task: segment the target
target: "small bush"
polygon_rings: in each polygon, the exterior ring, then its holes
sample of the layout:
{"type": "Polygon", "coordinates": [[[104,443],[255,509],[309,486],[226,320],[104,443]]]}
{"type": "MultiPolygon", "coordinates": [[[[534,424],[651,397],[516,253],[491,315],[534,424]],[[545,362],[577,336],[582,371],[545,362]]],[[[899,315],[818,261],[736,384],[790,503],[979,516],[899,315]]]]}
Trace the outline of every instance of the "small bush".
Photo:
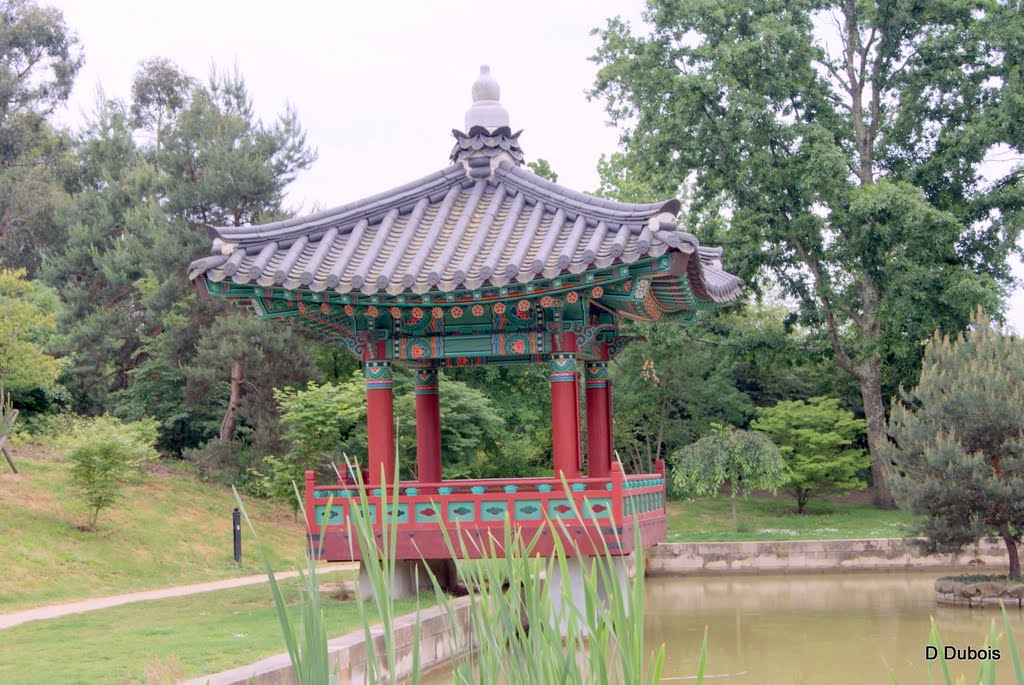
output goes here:
{"type": "Polygon", "coordinates": [[[38,414],[27,417],[19,417],[16,429],[24,441],[49,447],[54,447],[66,439],[84,419],[72,413],[53,413],[51,414],[38,414]]]}
{"type": "Polygon", "coordinates": [[[292,507],[293,514],[297,514],[301,503],[295,497],[296,487],[300,487],[304,480],[304,472],[300,466],[283,459],[268,455],[263,458],[259,466],[249,469],[248,477],[245,484],[245,489],[251,496],[271,498],[286,502],[292,507]]]}
{"type": "Polygon", "coordinates": [[[127,423],[105,415],[96,419],[79,421],[66,440],[65,454],[73,463],[71,474],[73,479],[72,485],[86,503],[90,513],[88,530],[94,529],[100,511],[113,505],[122,495],[123,485],[132,474],[137,472],[138,466],[143,462],[158,457],[154,447],[157,438],[158,424],[155,420],[149,419],[127,423]]]}
{"type": "Polygon", "coordinates": [[[227,485],[237,482],[245,476],[252,464],[251,448],[239,441],[224,442],[218,439],[213,439],[194,449],[186,449],[182,451],[182,458],[193,465],[201,477],[206,480],[227,485]]]}

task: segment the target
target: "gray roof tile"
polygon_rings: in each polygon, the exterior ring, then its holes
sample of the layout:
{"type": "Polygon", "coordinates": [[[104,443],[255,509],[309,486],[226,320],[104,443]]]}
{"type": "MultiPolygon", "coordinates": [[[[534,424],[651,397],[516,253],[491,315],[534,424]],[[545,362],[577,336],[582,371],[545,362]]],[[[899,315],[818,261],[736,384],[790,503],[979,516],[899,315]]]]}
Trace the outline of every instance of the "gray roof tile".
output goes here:
{"type": "MultiPolygon", "coordinates": [[[[505,160],[487,180],[470,178],[461,162],[399,188],[313,215],[263,225],[210,229],[217,238],[214,255],[193,262],[189,270],[190,277],[297,288],[345,293],[356,289],[366,294],[441,291],[520,282],[607,267],[617,261],[628,263],[674,251],[697,254],[699,258],[689,260],[688,277],[697,297],[721,303],[733,300],[739,292],[740,281],[720,268],[722,249],[702,247],[694,235],[676,230],[676,224],[668,219],[679,211],[679,202],[628,204],[578,193],[541,178],[505,160]]],[[[478,168],[490,174],[490,166],[478,168]]]]}

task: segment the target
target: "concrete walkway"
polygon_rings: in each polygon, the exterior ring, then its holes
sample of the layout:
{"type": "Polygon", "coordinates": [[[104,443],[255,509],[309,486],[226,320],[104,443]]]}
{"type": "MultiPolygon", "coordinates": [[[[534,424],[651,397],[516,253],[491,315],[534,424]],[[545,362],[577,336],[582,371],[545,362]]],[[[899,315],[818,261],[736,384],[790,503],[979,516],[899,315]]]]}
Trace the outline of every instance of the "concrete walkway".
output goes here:
{"type": "MultiPolygon", "coordinates": [[[[131,603],[164,599],[214,591],[229,589],[268,582],[267,577],[263,574],[196,584],[172,587],[112,596],[95,598],[34,608],[0,615],[0,630],[32,621],[50,619],[75,614],[104,609],[131,603]]],[[[318,567],[318,575],[358,569],[358,563],[346,563],[344,564],[332,564],[328,567],[318,567]]],[[[276,579],[281,580],[298,576],[298,571],[275,573],[276,579]]]]}

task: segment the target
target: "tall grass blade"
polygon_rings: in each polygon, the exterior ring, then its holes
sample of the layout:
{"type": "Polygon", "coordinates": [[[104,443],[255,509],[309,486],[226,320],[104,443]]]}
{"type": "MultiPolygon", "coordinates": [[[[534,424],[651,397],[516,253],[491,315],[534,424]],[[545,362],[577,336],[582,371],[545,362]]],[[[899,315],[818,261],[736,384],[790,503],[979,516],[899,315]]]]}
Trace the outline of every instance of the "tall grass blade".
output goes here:
{"type": "MultiPolygon", "coordinates": [[[[935,647],[938,651],[938,660],[945,685],[953,685],[953,683],[944,654],[944,648],[933,616],[930,620],[930,633],[929,644],[935,647]]],[[[932,683],[932,662],[928,661],[928,669],[929,683],[932,683]]]]}
{"type": "Polygon", "coordinates": [[[232,486],[233,493],[239,509],[256,542],[268,582],[297,685],[321,685],[328,682],[328,662],[325,630],[319,604],[319,590],[314,561],[307,552],[307,574],[299,574],[306,593],[300,590],[301,606],[300,632],[297,636],[289,617],[286,603],[267,555],[237,490],[232,486]]]}
{"type": "Polygon", "coordinates": [[[704,680],[704,674],[706,669],[706,665],[708,646],[708,628],[706,625],[699,656],[696,677],[696,685],[702,685],[704,680]]]}
{"type": "Polygon", "coordinates": [[[1007,649],[1010,655],[1012,667],[1013,667],[1016,685],[1024,685],[1024,671],[1016,639],[1006,607],[1003,605],[1001,609],[1005,631],[1007,638],[1007,649]]]}

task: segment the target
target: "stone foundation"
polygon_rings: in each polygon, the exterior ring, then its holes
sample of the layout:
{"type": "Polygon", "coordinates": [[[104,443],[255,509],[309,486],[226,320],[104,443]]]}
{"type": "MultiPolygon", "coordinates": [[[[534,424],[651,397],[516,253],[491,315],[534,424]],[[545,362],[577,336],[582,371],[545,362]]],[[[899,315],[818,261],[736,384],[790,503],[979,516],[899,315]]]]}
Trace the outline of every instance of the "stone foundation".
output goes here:
{"type": "Polygon", "coordinates": [[[645,552],[646,575],[682,576],[686,575],[761,574],[867,571],[900,571],[932,569],[976,569],[980,572],[1005,572],[1007,561],[1005,548],[999,539],[987,539],[965,549],[959,554],[924,554],[917,539],[874,539],[683,543],[662,543],[645,552]]]}
{"type": "Polygon", "coordinates": [[[955,577],[937,579],[934,585],[939,605],[977,607],[998,607],[1003,604],[1008,608],[1024,609],[1024,582],[1009,583],[990,581],[967,582],[955,577]]]}
{"type": "MultiPolygon", "coordinates": [[[[455,562],[449,559],[440,559],[436,560],[394,560],[394,580],[389,588],[392,598],[396,599],[414,596],[423,591],[432,591],[434,587],[432,576],[443,590],[450,591],[455,590],[457,585],[457,573],[455,562]]],[[[366,562],[360,562],[358,586],[360,596],[367,599],[372,598],[373,588],[365,566],[366,562]]]]}

